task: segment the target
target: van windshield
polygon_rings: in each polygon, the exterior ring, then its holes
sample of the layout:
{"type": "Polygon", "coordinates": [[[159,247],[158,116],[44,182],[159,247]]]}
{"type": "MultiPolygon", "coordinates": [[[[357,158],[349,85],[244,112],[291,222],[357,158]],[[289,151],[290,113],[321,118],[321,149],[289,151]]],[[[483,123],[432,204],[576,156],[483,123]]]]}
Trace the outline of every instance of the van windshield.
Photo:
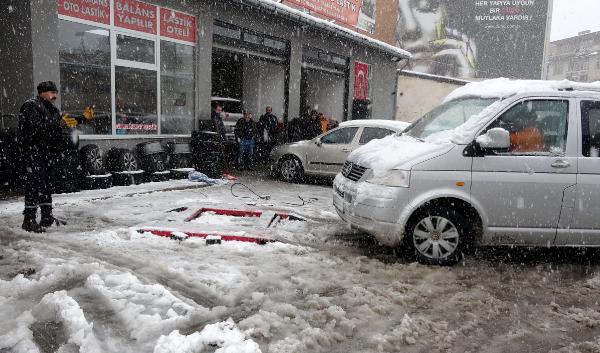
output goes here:
{"type": "Polygon", "coordinates": [[[473,116],[478,114],[498,99],[492,98],[464,98],[447,102],[437,107],[417,120],[404,131],[404,134],[420,139],[423,139],[430,135],[440,132],[454,129],[464,123],[473,116]]]}

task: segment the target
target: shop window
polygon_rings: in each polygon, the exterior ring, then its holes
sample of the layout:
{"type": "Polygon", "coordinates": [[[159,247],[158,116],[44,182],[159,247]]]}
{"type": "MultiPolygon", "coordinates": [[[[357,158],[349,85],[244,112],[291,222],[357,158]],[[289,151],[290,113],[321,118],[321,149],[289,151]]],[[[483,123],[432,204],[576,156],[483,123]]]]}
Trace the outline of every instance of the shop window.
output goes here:
{"type": "Polygon", "coordinates": [[[118,59],[151,64],[155,64],[155,42],[152,40],[145,39],[118,34],[116,37],[117,43],[117,59],[118,59]]]}
{"type": "Polygon", "coordinates": [[[144,134],[158,134],[157,115],[157,76],[155,71],[124,67],[117,67],[115,69],[115,86],[116,96],[115,100],[116,114],[116,134],[121,135],[144,134]]]}
{"type": "Polygon", "coordinates": [[[195,90],[194,79],[194,47],[192,46],[165,41],[161,41],[160,45],[161,105],[161,134],[190,134],[194,127],[195,90]]]}
{"type": "Polygon", "coordinates": [[[110,30],[64,20],[59,20],[59,55],[61,107],[62,112],[78,118],[80,122],[77,128],[83,134],[94,134],[99,135],[112,133],[111,98],[110,30]]]}

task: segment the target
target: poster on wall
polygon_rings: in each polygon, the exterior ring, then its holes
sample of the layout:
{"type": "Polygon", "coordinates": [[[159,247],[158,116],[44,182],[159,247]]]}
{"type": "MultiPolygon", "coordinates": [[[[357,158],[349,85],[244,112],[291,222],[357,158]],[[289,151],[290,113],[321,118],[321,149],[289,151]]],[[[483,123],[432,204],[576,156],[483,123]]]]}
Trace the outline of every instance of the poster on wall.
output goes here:
{"type": "Polygon", "coordinates": [[[461,78],[482,78],[503,77],[529,79],[540,79],[542,74],[543,53],[545,40],[548,5],[548,0],[466,0],[462,1],[446,0],[424,1],[398,0],[398,20],[396,32],[396,40],[398,45],[413,54],[410,69],[426,73],[461,78]]]}
{"type": "Polygon", "coordinates": [[[302,9],[316,16],[327,19],[341,25],[353,28],[358,28],[369,33],[374,33],[375,27],[375,18],[376,0],[346,0],[342,1],[320,0],[283,0],[282,3],[291,7],[302,9]]]}
{"type": "Polygon", "coordinates": [[[368,64],[356,61],[354,67],[354,99],[359,100],[366,100],[368,97],[368,74],[369,68],[368,64]]]}

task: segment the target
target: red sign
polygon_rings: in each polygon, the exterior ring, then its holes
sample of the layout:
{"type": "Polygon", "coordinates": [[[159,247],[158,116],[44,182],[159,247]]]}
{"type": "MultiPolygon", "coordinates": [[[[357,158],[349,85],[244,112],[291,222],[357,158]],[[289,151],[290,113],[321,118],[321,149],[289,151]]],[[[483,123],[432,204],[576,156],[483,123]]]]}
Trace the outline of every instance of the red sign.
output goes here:
{"type": "Polygon", "coordinates": [[[187,14],[164,8],[161,8],[160,17],[160,32],[161,36],[193,43],[196,41],[196,21],[195,17],[187,14]]]}
{"type": "Polygon", "coordinates": [[[367,64],[356,61],[354,69],[354,99],[363,100],[368,98],[368,75],[369,67],[367,64]]]}
{"type": "Polygon", "coordinates": [[[318,14],[322,16],[350,26],[356,26],[358,22],[358,18],[361,7],[361,0],[341,0],[337,1],[327,0],[284,0],[283,4],[291,4],[294,6],[303,8],[308,10],[312,13],[318,14]]]}
{"type": "Polygon", "coordinates": [[[135,0],[115,0],[114,5],[114,20],[115,26],[152,34],[157,34],[157,6],[148,4],[135,0]]]}
{"type": "Polygon", "coordinates": [[[109,0],[98,0],[94,1],[86,0],[57,0],[58,14],[76,18],[104,24],[110,24],[110,7],[109,0]]]}

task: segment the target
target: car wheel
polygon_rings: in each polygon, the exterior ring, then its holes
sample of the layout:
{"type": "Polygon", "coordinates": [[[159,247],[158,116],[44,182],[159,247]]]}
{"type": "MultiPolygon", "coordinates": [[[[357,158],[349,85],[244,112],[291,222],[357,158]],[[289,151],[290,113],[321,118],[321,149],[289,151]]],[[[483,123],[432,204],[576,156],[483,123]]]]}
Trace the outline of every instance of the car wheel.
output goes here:
{"type": "Polygon", "coordinates": [[[301,161],[297,157],[291,156],[283,157],[279,168],[281,179],[287,182],[295,182],[301,180],[303,177],[304,172],[301,161]]]}
{"type": "Polygon", "coordinates": [[[139,170],[137,160],[133,153],[127,149],[121,148],[114,148],[108,151],[106,159],[108,169],[112,172],[134,171],[139,170]]]}
{"type": "Polygon", "coordinates": [[[90,144],[92,145],[87,145],[81,148],[80,153],[80,160],[83,171],[85,175],[102,175],[106,174],[106,170],[104,164],[103,157],[103,153],[97,145],[90,144]]]}
{"type": "Polygon", "coordinates": [[[413,251],[418,262],[423,264],[444,266],[456,264],[462,259],[470,231],[468,224],[463,215],[450,208],[442,206],[433,206],[415,214],[407,225],[407,236],[406,243],[413,251]]]}

